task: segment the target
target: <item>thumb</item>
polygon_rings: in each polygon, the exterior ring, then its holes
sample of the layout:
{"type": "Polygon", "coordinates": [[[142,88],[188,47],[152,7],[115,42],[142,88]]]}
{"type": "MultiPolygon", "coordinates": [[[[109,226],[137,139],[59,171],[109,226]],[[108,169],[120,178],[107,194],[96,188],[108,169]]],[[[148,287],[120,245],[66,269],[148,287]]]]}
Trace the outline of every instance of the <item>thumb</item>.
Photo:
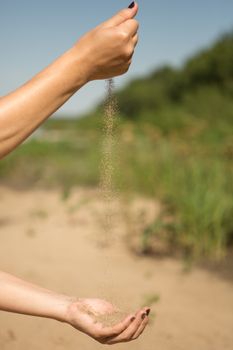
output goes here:
{"type": "Polygon", "coordinates": [[[130,7],[124,9],[119,12],[111,18],[106,21],[101,25],[105,27],[110,27],[117,26],[126,21],[135,17],[138,11],[138,6],[136,2],[132,2],[134,3],[130,4],[130,7]]]}

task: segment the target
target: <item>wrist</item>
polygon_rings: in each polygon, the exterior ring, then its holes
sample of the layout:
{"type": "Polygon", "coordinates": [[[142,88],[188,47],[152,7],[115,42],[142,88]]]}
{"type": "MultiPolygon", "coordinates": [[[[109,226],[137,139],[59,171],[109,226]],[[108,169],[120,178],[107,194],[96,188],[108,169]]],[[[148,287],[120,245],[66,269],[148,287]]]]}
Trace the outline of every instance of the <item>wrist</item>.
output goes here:
{"type": "Polygon", "coordinates": [[[52,83],[53,88],[55,83],[56,91],[55,89],[56,94],[63,98],[65,95],[65,101],[69,98],[75,93],[84,85],[89,81],[89,71],[85,59],[84,55],[77,52],[72,48],[67,51],[49,66],[43,71],[39,74],[37,78],[43,78],[47,82],[49,79],[52,83]]]}
{"type": "Polygon", "coordinates": [[[82,86],[86,84],[92,80],[91,78],[92,74],[92,66],[89,57],[88,52],[77,46],[74,46],[66,52],[66,54],[71,64],[72,73],[74,78],[74,86],[77,91],[81,86],[82,86]]]}
{"type": "Polygon", "coordinates": [[[77,318],[77,304],[79,301],[80,300],[76,297],[67,297],[66,302],[66,304],[62,319],[62,322],[64,322],[70,325],[73,325],[74,321],[74,313],[77,318]]]}
{"type": "Polygon", "coordinates": [[[70,320],[70,311],[71,307],[75,301],[76,300],[78,300],[76,298],[65,295],[55,295],[54,298],[54,306],[52,311],[51,309],[51,313],[48,317],[58,321],[66,323],[70,323],[69,318],[70,320]]]}

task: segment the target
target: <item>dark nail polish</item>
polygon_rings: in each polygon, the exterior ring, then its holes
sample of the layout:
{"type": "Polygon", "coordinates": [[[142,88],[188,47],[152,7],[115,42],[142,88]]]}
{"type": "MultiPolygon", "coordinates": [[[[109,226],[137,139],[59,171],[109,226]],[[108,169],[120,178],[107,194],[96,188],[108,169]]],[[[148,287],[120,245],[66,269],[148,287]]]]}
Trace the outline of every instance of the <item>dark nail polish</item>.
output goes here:
{"type": "Polygon", "coordinates": [[[133,322],[136,318],[137,317],[132,317],[130,321],[133,322]]]}
{"type": "Polygon", "coordinates": [[[143,313],[141,317],[142,319],[143,321],[147,315],[146,313],[143,313]]]}
{"type": "Polygon", "coordinates": [[[149,309],[147,309],[146,312],[147,316],[149,316],[151,310],[149,309]]]}
{"type": "Polygon", "coordinates": [[[134,0],[128,7],[128,8],[132,9],[135,5],[135,4],[134,0]]]}

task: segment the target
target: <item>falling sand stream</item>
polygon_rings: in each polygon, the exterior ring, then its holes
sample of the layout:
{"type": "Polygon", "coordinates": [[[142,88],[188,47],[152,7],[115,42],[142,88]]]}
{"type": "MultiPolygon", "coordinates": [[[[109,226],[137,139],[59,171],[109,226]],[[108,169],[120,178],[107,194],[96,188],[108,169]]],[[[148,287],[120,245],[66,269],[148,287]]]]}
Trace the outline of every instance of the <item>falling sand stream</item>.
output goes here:
{"type": "Polygon", "coordinates": [[[106,83],[107,89],[107,95],[105,105],[104,115],[103,122],[103,132],[102,155],[100,171],[100,190],[104,201],[105,211],[104,209],[103,228],[104,230],[102,240],[104,245],[109,245],[111,242],[112,230],[113,202],[116,196],[116,192],[114,188],[113,180],[114,172],[114,144],[115,146],[114,128],[116,124],[117,112],[117,105],[116,100],[113,93],[114,87],[114,83],[113,79],[109,79],[106,83]]]}
{"type": "MultiPolygon", "coordinates": [[[[118,115],[117,101],[114,95],[114,79],[110,79],[106,81],[106,97],[103,120],[103,129],[102,154],[100,168],[100,194],[104,203],[104,208],[102,222],[103,231],[102,232],[101,243],[104,250],[106,264],[106,268],[103,272],[103,294],[106,299],[112,301],[116,306],[115,297],[117,297],[117,305],[119,305],[120,301],[119,295],[111,296],[105,295],[104,289],[108,289],[109,285],[116,290],[114,287],[116,287],[114,279],[111,272],[111,258],[108,252],[108,248],[114,241],[114,221],[116,213],[115,204],[118,198],[114,182],[114,176],[116,164],[116,147],[117,145],[115,133],[118,115]]],[[[127,313],[118,308],[116,312],[97,316],[96,321],[101,322],[107,326],[113,325],[125,318],[127,313]]]]}

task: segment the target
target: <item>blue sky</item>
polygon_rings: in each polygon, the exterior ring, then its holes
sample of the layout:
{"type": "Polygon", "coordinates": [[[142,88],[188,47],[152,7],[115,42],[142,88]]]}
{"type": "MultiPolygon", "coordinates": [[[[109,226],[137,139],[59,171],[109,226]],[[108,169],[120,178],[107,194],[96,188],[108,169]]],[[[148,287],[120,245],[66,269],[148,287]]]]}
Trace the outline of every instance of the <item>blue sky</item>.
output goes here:
{"type": "MultiPolygon", "coordinates": [[[[101,0],[97,1],[57,0],[16,0],[6,1],[0,0],[0,43],[1,47],[0,84],[0,95],[5,95],[25,82],[42,69],[75,43],[82,34],[114,14],[118,10],[129,5],[126,1],[117,1],[101,0]]],[[[140,22],[140,39],[130,71],[124,77],[116,78],[116,85],[120,87],[133,77],[144,74],[165,63],[180,65],[191,55],[200,49],[209,45],[223,33],[233,29],[233,0],[173,0],[145,1],[139,0],[140,11],[137,17],[140,22]]],[[[69,114],[78,115],[94,107],[96,102],[104,96],[105,85],[103,81],[88,84],[60,109],[59,114],[69,114]]]]}

